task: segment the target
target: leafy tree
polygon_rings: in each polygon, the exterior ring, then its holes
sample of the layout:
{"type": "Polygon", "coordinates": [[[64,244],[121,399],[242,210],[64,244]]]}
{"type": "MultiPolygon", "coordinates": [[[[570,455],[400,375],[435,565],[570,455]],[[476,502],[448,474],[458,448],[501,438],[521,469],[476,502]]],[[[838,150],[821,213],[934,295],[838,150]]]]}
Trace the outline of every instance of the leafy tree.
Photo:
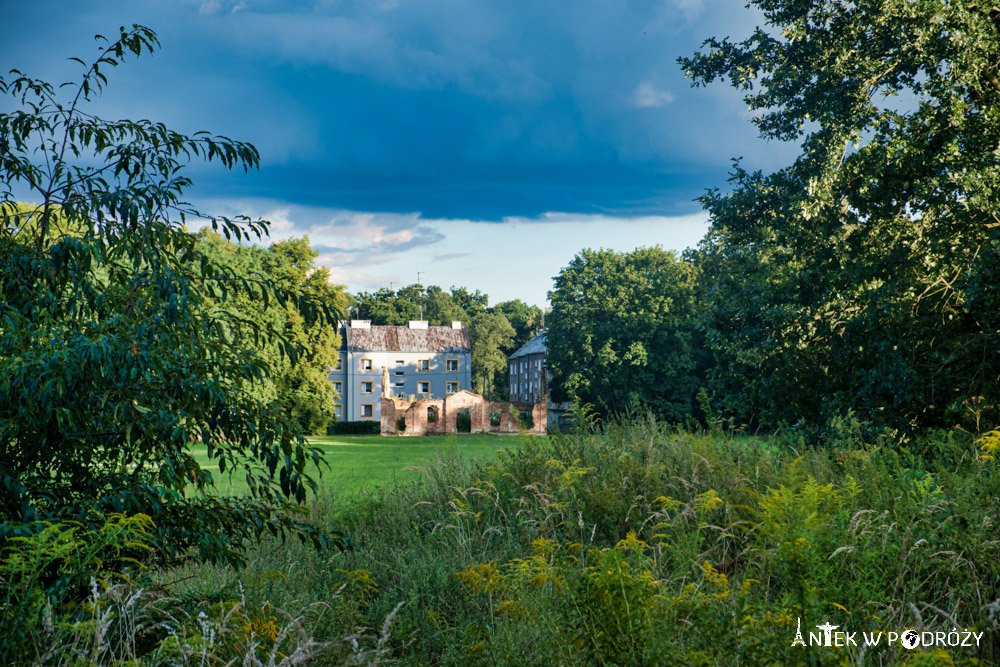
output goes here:
{"type": "Polygon", "coordinates": [[[554,399],[562,402],[576,397],[595,406],[605,416],[631,408],[648,409],[672,421],[683,421],[692,414],[694,396],[700,385],[701,347],[696,327],[698,318],[697,273],[692,263],[678,259],[675,254],[656,247],[622,253],[606,250],[583,250],[556,276],[554,290],[548,293],[552,308],[548,329],[547,363],[554,377],[550,389],[554,399]]]}
{"type": "Polygon", "coordinates": [[[486,312],[488,304],[488,296],[477,290],[472,294],[465,288],[452,287],[450,293],[435,285],[425,288],[421,285],[413,284],[394,291],[385,288],[369,293],[360,293],[354,297],[357,318],[371,320],[373,325],[405,326],[409,321],[421,319],[421,308],[423,312],[422,319],[427,320],[431,326],[449,326],[452,321],[462,321],[467,327],[476,315],[486,312]]]}
{"type": "Polygon", "coordinates": [[[431,325],[446,326],[450,325],[452,321],[459,321],[468,326],[470,322],[469,314],[460,306],[456,302],[451,295],[440,287],[432,284],[427,289],[424,298],[424,315],[431,325]]]}
{"type": "MultiPolygon", "coordinates": [[[[271,302],[264,308],[259,301],[237,294],[215,305],[230,314],[255,323],[254,327],[245,327],[233,331],[237,347],[254,347],[271,369],[269,376],[243,387],[260,399],[272,403],[308,434],[325,433],[328,425],[334,418],[334,393],[328,378],[328,369],[335,364],[340,342],[336,329],[320,319],[308,319],[308,313],[301,310],[297,301],[271,302]],[[299,354],[294,363],[274,341],[262,341],[254,334],[258,329],[267,327],[282,332],[282,337],[298,346],[299,354]]],[[[199,251],[214,258],[235,275],[260,277],[283,289],[297,291],[314,302],[325,304],[338,312],[346,312],[347,298],[343,286],[330,283],[329,268],[316,266],[314,261],[319,254],[309,244],[308,237],[277,242],[265,248],[254,245],[241,246],[225,241],[218,233],[202,230],[200,234],[199,251]]]]}
{"type": "Polygon", "coordinates": [[[501,313],[482,312],[472,319],[469,331],[471,346],[472,367],[471,369],[473,386],[479,388],[479,392],[492,400],[497,375],[503,375],[507,366],[507,356],[504,351],[514,341],[515,330],[501,313]]]}
{"type": "MultiPolygon", "coordinates": [[[[1,543],[38,520],[73,520],[96,526],[106,512],[145,513],[154,518],[158,551],[169,557],[182,557],[193,547],[200,558],[238,563],[243,542],[267,532],[321,538],[295,518],[313,480],[305,473],[306,459],[319,460],[319,451],[307,447],[296,424],[273,405],[244,390],[271,373],[269,362],[253,348],[234,345],[234,331],[250,325],[261,339],[276,341],[288,358],[298,358],[300,348],[266,322],[245,320],[214,305],[238,295],[261,302],[294,300],[306,321],[335,315],[308,294],[294,295],[263,278],[235,273],[199,250],[198,237],[185,231],[186,220],[202,217],[181,199],[191,183],[181,169],[189,158],[218,161],[229,168],[256,169],[260,158],[252,145],[204,133],[186,136],[151,121],[104,120],[89,113],[86,106],[108,82],[107,73],[128,56],[150,52],[159,44],[152,30],[135,25],[110,42],[102,37],[99,57],[85,68],[83,79],[60,89],[15,71],[0,80],[0,93],[14,97],[16,111],[0,114],[0,486],[1,543]],[[213,477],[191,455],[189,443],[202,440],[222,473],[241,471],[249,481],[249,496],[229,499],[205,493],[213,477]],[[29,191],[38,203],[26,208],[14,202],[20,191],[29,191]]],[[[267,233],[267,222],[210,217],[212,228],[237,241],[267,233]]]]}
{"type": "Polygon", "coordinates": [[[518,348],[522,346],[538,333],[541,328],[543,314],[541,308],[529,305],[519,299],[499,303],[491,308],[491,312],[502,314],[508,319],[515,331],[515,339],[510,349],[504,351],[509,354],[514,352],[518,348]]]}
{"type": "Polygon", "coordinates": [[[408,293],[401,290],[397,293],[384,287],[376,292],[368,293],[361,293],[355,296],[355,309],[354,313],[357,319],[370,320],[375,326],[404,326],[411,320],[419,320],[419,306],[416,300],[410,301],[408,294],[417,295],[413,290],[408,293]]]}
{"type": "Polygon", "coordinates": [[[451,298],[458,308],[465,314],[468,321],[471,321],[479,315],[488,310],[489,299],[488,295],[484,294],[477,289],[475,292],[469,292],[465,287],[451,287],[451,298]]]}
{"type": "Polygon", "coordinates": [[[768,176],[735,168],[732,193],[709,192],[702,200],[712,216],[712,228],[701,250],[704,276],[712,278],[708,340],[720,362],[715,389],[740,416],[770,424],[824,420],[854,408],[870,419],[895,426],[951,425],[963,414],[988,415],[1000,402],[1000,309],[996,266],[1000,266],[1000,226],[997,222],[1000,171],[997,159],[1000,131],[1000,9],[987,2],[946,3],[899,0],[853,3],[836,0],[754,0],[768,24],[743,42],[709,39],[703,52],[679,61],[698,86],[726,78],[743,92],[764,138],[802,141],[802,153],[792,166],[768,176]]]}

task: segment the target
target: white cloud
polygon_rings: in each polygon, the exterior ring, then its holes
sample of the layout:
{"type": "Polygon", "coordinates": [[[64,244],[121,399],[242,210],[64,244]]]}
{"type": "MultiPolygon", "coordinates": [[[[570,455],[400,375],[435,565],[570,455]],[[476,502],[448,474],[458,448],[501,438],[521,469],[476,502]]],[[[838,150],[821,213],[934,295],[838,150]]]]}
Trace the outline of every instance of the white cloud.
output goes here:
{"type": "Polygon", "coordinates": [[[490,294],[491,304],[517,298],[543,306],[553,277],[581,250],[588,247],[628,251],[641,246],[659,245],[676,252],[696,245],[707,229],[708,215],[619,217],[612,215],[550,212],[534,217],[509,216],[496,223],[457,219],[424,218],[418,213],[383,213],[301,206],[264,199],[200,202],[201,208],[233,215],[240,213],[272,220],[272,240],[308,234],[312,245],[320,252],[317,262],[330,268],[332,281],[347,285],[350,291],[372,291],[392,285],[396,288],[416,282],[417,271],[422,272],[422,283],[445,286],[464,286],[490,294]]]}
{"type": "Polygon", "coordinates": [[[692,22],[700,16],[704,10],[704,0],[670,0],[672,5],[682,13],[688,22],[692,22]]]}
{"type": "Polygon", "coordinates": [[[657,108],[662,107],[673,102],[675,98],[673,94],[668,90],[662,89],[647,81],[643,81],[638,85],[633,95],[632,100],[635,107],[640,108],[657,108]]]}

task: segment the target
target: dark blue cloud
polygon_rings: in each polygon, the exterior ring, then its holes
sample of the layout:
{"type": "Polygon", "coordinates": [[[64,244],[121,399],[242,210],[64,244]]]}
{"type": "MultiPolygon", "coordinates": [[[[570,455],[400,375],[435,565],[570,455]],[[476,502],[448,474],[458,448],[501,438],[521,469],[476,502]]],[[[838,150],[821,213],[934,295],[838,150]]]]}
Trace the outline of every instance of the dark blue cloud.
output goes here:
{"type": "Polygon", "coordinates": [[[236,179],[214,167],[195,166],[196,198],[262,196],[299,205],[363,211],[418,212],[429,218],[458,218],[499,221],[506,216],[535,216],[548,210],[623,216],[687,214],[698,209],[692,200],[709,187],[724,185],[730,157],[744,154],[750,167],[773,168],[791,155],[755,139],[738,96],[725,88],[690,90],[674,58],[692,52],[708,35],[746,34],[757,20],[726,0],[682,0],[562,3],[419,0],[299,3],[211,0],[176,3],[142,0],[135,2],[0,3],[0,20],[7,38],[0,46],[0,62],[53,77],[70,71],[61,57],[88,54],[93,32],[113,34],[120,23],[144,22],[160,32],[163,52],[121,68],[99,106],[109,116],[156,118],[185,131],[208,129],[253,142],[262,150],[262,171],[236,179]]]}

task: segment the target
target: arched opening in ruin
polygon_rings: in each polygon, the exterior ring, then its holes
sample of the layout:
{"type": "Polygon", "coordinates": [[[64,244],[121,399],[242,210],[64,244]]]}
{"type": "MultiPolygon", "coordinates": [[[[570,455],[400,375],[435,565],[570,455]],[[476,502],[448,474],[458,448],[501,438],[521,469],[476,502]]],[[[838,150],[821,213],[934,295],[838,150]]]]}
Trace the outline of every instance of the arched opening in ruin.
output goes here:
{"type": "Polygon", "coordinates": [[[439,410],[438,406],[429,406],[427,409],[427,424],[436,423],[439,419],[439,410]]]}

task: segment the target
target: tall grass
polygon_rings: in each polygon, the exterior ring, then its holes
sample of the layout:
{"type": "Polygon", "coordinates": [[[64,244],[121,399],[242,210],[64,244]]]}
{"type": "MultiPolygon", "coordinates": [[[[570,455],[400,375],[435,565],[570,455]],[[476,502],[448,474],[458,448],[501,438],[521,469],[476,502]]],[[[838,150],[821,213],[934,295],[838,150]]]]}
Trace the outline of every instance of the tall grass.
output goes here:
{"type": "Polygon", "coordinates": [[[759,439],[679,432],[651,419],[635,419],[600,431],[528,441],[488,465],[447,457],[416,467],[424,482],[350,497],[321,496],[310,509],[317,525],[346,533],[352,549],[319,553],[296,543],[264,542],[253,550],[243,571],[196,565],[160,573],[158,583],[174,619],[156,618],[196,648],[201,618],[214,621],[230,641],[214,644],[218,660],[265,664],[307,655],[312,664],[669,664],[995,664],[1000,661],[1000,473],[995,444],[948,431],[901,444],[888,437],[868,438],[850,421],[835,426],[818,447],[792,437],[759,439]],[[983,633],[978,646],[905,649],[900,644],[836,648],[791,646],[799,618],[805,631],[827,622],[855,632],[972,630],[983,633]]]}
{"type": "Polygon", "coordinates": [[[312,636],[329,640],[353,633],[373,639],[391,615],[387,655],[403,664],[762,664],[773,662],[827,664],[890,664],[907,659],[997,662],[1000,658],[999,464],[967,436],[941,432],[901,446],[888,437],[868,443],[850,423],[833,430],[820,447],[792,439],[756,439],[679,432],[651,419],[639,419],[594,433],[535,440],[501,453],[493,465],[471,466],[457,457],[420,466],[425,484],[359,497],[348,503],[318,498],[312,512],[320,525],[346,532],[354,550],[317,554],[296,545],[262,544],[243,573],[207,568],[190,571],[189,590],[203,596],[245,583],[248,598],[289,608],[317,601],[329,604],[305,619],[312,636]],[[985,633],[978,647],[913,652],[899,646],[802,649],[790,646],[799,617],[807,630],[827,621],[853,631],[974,629],[985,633]],[[339,590],[336,605],[326,597],[339,590]]]}

